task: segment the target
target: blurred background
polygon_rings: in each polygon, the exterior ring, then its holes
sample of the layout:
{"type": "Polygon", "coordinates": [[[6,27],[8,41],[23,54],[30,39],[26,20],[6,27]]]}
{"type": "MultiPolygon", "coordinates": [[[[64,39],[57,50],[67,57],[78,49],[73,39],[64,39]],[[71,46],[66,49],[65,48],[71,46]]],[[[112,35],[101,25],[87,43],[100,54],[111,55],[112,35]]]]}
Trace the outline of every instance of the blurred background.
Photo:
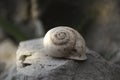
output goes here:
{"type": "Polygon", "coordinates": [[[86,40],[86,44],[89,48],[90,49],[95,51],[99,53],[108,61],[111,63],[115,63],[120,64],[120,0],[0,0],[0,80],[7,80],[5,76],[7,76],[9,71],[9,68],[11,68],[11,66],[15,65],[15,54],[19,44],[19,42],[27,40],[39,38],[44,37],[44,34],[50,29],[54,27],[61,26],[68,26],[73,28],[80,32],[85,39],[86,40]]]}

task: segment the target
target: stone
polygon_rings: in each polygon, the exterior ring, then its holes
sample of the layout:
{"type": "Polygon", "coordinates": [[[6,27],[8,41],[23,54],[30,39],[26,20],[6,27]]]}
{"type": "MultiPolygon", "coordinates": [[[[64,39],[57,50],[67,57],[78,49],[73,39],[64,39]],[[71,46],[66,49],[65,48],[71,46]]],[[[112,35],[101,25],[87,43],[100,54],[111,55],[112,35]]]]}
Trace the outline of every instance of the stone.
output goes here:
{"type": "Polygon", "coordinates": [[[15,57],[16,55],[17,47],[10,39],[6,39],[0,43],[0,62],[11,63],[15,63],[15,57]],[[7,50],[6,51],[6,49],[7,49],[7,50]]]}
{"type": "MultiPolygon", "coordinates": [[[[95,19],[93,23],[94,24],[88,25],[87,29],[86,27],[87,32],[85,37],[87,45],[90,49],[91,49],[99,53],[106,59],[114,63],[118,61],[120,61],[120,35],[119,37],[120,31],[120,26],[119,28],[120,22],[120,17],[119,19],[120,15],[119,10],[120,7],[119,6],[118,8],[119,4],[116,4],[120,2],[117,0],[116,1],[110,0],[99,0],[99,1],[96,0],[93,2],[98,1],[95,3],[96,5],[96,7],[94,6],[99,13],[95,19]],[[99,5],[99,10],[98,8],[99,5]],[[117,1],[119,2],[116,2],[117,1]]],[[[95,11],[94,9],[93,11],[95,11]]]]}
{"type": "Polygon", "coordinates": [[[17,52],[17,80],[120,80],[120,66],[115,64],[111,64],[109,63],[97,53],[93,51],[88,50],[87,52],[87,56],[89,58],[85,61],[81,61],[71,60],[60,58],[54,58],[47,56],[44,55],[42,40],[43,42],[43,39],[34,39],[36,40],[25,41],[21,42],[17,52]],[[23,55],[25,57],[21,58],[19,57],[23,55]],[[21,63],[21,59],[23,60],[21,63]]]}
{"type": "Polygon", "coordinates": [[[15,65],[16,61],[16,57],[15,59],[16,53],[15,55],[17,48],[13,42],[9,39],[6,39],[4,40],[0,43],[0,80],[15,80],[16,72],[17,72],[16,69],[16,63],[15,65]]]}

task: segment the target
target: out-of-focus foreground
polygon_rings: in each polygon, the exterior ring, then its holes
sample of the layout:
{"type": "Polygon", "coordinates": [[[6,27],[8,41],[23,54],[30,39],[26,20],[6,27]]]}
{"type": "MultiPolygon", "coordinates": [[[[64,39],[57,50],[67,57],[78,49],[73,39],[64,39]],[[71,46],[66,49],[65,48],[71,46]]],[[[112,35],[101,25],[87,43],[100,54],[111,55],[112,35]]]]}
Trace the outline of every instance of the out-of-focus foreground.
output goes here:
{"type": "Polygon", "coordinates": [[[115,63],[119,64],[120,62],[120,35],[119,37],[120,31],[120,1],[118,0],[0,0],[0,80],[7,79],[8,73],[12,65],[13,68],[14,66],[16,61],[15,56],[18,44],[21,41],[36,38],[43,37],[46,32],[47,31],[52,28],[58,26],[68,26],[72,27],[77,30],[82,34],[86,41],[87,45],[90,49],[95,51],[99,53],[107,60],[111,63],[115,63]]]}

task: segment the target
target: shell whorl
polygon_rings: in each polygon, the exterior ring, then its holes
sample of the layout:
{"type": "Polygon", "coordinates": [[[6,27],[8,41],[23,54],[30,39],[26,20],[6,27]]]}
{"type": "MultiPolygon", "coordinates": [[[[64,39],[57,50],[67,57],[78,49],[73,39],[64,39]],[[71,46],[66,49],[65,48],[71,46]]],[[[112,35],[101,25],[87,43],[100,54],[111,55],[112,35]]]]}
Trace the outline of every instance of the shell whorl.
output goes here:
{"type": "Polygon", "coordinates": [[[58,27],[56,28],[54,28],[54,29],[50,31],[50,38],[52,42],[54,45],[62,46],[66,45],[64,46],[70,46],[71,44],[71,46],[75,44],[76,40],[75,36],[76,38],[76,34],[72,29],[65,27],[66,28],[58,27]]]}

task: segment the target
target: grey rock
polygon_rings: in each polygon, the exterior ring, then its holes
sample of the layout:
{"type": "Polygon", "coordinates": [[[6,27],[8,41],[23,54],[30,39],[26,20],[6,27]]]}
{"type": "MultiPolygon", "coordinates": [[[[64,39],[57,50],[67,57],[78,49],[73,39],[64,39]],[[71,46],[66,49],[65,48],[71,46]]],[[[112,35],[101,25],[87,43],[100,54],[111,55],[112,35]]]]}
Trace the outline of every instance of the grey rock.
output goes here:
{"type": "Polygon", "coordinates": [[[16,63],[15,65],[16,61],[15,63],[16,57],[15,59],[16,53],[15,55],[17,48],[14,44],[10,39],[6,39],[0,43],[0,80],[15,80],[16,72],[16,63]]]}
{"type": "Polygon", "coordinates": [[[16,65],[14,64],[8,66],[10,67],[8,67],[6,63],[1,63],[0,61],[0,80],[16,80],[16,75],[17,77],[16,73],[17,73],[16,69],[16,65]],[[7,66],[8,68],[6,68],[7,66]]]}
{"type": "Polygon", "coordinates": [[[0,62],[0,76],[3,71],[5,66],[5,64],[4,63],[0,62]]]}
{"type": "MultiPolygon", "coordinates": [[[[120,61],[120,35],[119,37],[120,33],[120,26],[119,28],[120,22],[120,18],[118,17],[120,17],[118,4],[115,4],[120,2],[115,2],[112,0],[104,0],[107,2],[103,2],[102,0],[99,3],[101,4],[98,4],[99,8],[102,8],[99,10],[100,9],[96,9],[100,12],[99,15],[94,22],[90,28],[89,28],[87,33],[85,37],[86,39],[87,44],[89,48],[99,53],[105,58],[110,61],[114,63],[118,61],[120,61]],[[104,14],[103,12],[104,10],[104,14]],[[103,6],[100,6],[101,5],[103,6]]],[[[97,6],[97,3],[96,4],[97,6]]]]}
{"type": "Polygon", "coordinates": [[[33,40],[22,42],[21,42],[17,52],[17,80],[120,80],[120,65],[110,64],[97,53],[93,51],[88,50],[87,52],[87,56],[89,58],[85,61],[78,61],[65,59],[59,58],[54,58],[47,56],[42,55],[45,53],[41,50],[43,49],[42,39],[35,39],[37,40],[33,40]],[[22,63],[20,63],[20,55],[26,55],[26,57],[22,63]],[[21,65],[23,66],[18,66],[21,65]],[[32,55],[29,55],[30,54],[32,55]],[[30,56],[27,56],[28,55],[30,56]]]}

